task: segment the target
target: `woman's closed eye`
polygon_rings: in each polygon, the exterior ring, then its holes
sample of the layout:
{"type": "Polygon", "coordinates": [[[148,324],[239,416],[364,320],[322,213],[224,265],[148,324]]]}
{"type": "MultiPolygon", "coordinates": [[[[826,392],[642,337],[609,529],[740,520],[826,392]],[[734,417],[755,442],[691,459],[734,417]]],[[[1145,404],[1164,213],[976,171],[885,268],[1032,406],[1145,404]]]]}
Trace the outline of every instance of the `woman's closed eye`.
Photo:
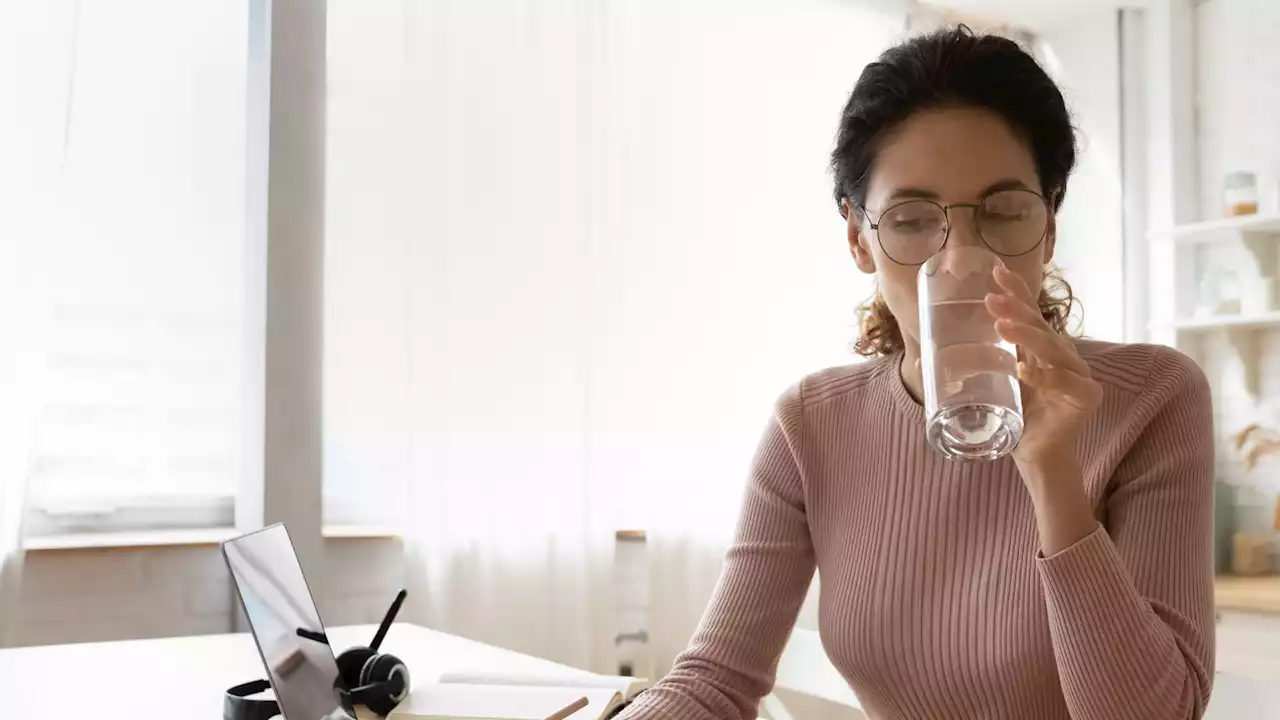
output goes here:
{"type": "Polygon", "coordinates": [[[1027,209],[1013,208],[999,208],[995,209],[983,209],[981,216],[981,220],[986,222],[1001,223],[1006,223],[1025,222],[1029,221],[1031,213],[1027,209]]]}
{"type": "Polygon", "coordinates": [[[939,219],[933,216],[907,216],[905,217],[895,217],[890,220],[890,228],[893,232],[903,234],[919,234],[936,232],[941,226],[939,219]]]}

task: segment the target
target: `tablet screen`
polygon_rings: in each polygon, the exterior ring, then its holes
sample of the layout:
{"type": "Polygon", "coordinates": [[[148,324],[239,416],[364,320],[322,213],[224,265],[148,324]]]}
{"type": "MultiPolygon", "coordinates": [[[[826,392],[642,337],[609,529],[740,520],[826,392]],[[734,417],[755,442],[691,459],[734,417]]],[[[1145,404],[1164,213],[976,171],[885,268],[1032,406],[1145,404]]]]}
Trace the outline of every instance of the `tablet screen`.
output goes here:
{"type": "Polygon", "coordinates": [[[324,640],[324,628],[291,541],[283,525],[275,525],[224,543],[223,550],[283,716],[287,720],[327,720],[347,717],[334,691],[338,668],[332,649],[324,640]]]}

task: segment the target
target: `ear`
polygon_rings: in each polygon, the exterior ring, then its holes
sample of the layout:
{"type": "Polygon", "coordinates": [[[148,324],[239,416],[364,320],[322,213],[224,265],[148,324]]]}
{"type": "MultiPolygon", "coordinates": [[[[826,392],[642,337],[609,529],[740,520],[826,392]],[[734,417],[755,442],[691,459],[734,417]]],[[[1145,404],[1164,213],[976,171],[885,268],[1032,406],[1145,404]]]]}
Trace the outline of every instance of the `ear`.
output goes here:
{"type": "Polygon", "coordinates": [[[848,198],[842,198],[841,203],[841,214],[846,218],[847,226],[847,240],[851,255],[855,261],[856,266],[863,272],[867,274],[874,274],[876,270],[875,260],[869,244],[871,239],[867,233],[863,233],[861,229],[862,217],[861,213],[854,209],[848,198]]]}

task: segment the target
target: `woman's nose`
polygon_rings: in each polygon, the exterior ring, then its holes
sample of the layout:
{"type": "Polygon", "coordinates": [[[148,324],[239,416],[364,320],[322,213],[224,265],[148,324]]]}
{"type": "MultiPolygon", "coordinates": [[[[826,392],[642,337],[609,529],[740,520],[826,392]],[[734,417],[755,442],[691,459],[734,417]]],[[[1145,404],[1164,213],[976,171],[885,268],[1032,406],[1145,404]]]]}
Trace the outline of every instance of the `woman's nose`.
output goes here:
{"type": "Polygon", "coordinates": [[[948,212],[949,233],[947,241],[948,246],[986,247],[977,231],[974,214],[975,210],[967,207],[953,207],[948,212]]]}

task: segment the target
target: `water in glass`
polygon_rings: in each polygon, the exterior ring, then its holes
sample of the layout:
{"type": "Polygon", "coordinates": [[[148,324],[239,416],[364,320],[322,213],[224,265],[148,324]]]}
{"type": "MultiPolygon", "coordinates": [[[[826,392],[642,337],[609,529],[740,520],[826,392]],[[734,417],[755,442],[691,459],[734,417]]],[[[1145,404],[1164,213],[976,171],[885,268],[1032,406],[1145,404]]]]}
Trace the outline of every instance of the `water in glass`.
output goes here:
{"type": "MultiPolygon", "coordinates": [[[[925,395],[926,438],[945,458],[993,460],[1009,453],[1018,444],[1023,428],[1021,393],[1016,373],[1017,347],[999,337],[994,328],[994,319],[983,304],[991,271],[999,259],[979,248],[959,249],[976,255],[949,262],[936,256],[922,267],[919,288],[922,364],[925,395]]],[[[956,251],[944,250],[940,255],[956,251]]]]}

